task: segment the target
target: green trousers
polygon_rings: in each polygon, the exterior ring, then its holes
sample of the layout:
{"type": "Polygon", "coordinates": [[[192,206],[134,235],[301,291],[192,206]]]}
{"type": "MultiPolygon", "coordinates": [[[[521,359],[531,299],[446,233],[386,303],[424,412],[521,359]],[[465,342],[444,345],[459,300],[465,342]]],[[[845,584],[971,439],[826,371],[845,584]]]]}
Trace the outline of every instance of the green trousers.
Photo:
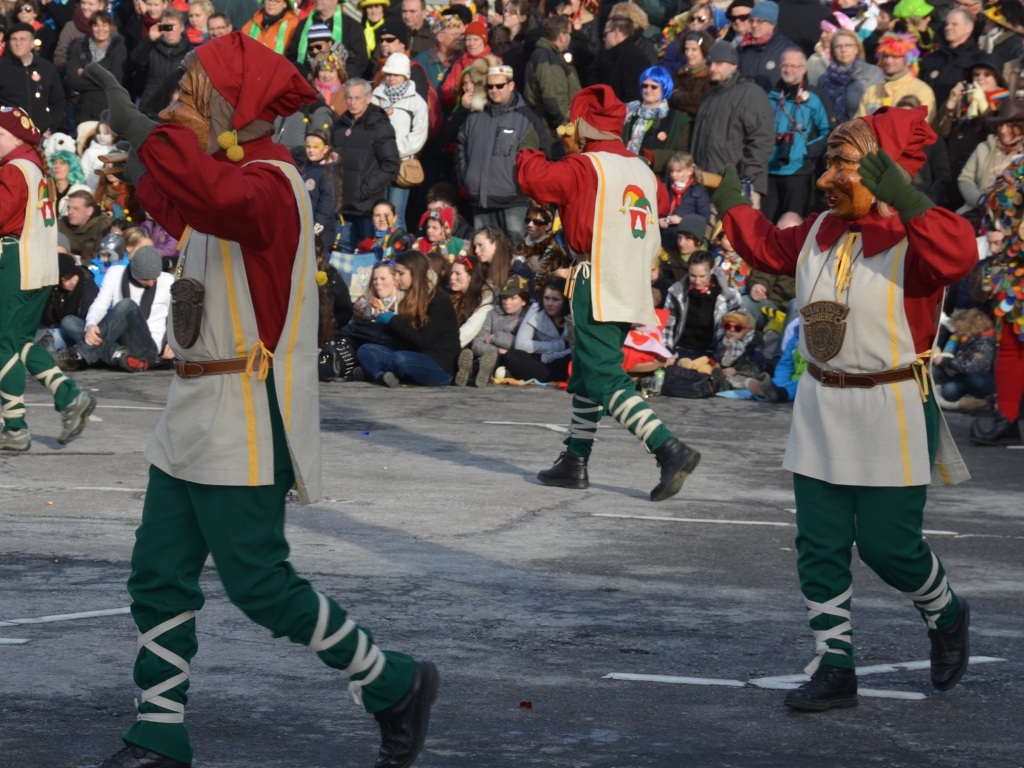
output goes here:
{"type": "MultiPolygon", "coordinates": [[[[890,487],[842,486],[795,474],[798,571],[821,663],[848,669],[855,668],[850,611],[852,596],[851,558],[854,543],[861,560],[885,582],[910,598],[930,628],[950,629],[959,615],[959,600],[949,585],[941,563],[924,540],[922,530],[928,486],[890,487]]],[[[933,398],[924,403],[930,458],[934,462],[937,444],[939,413],[933,398]]]]}
{"type": "Polygon", "coordinates": [[[642,440],[649,451],[654,452],[673,436],[647,404],[637,393],[635,383],[623,370],[623,346],[631,326],[625,323],[595,321],[592,310],[591,279],[587,270],[577,273],[571,301],[575,334],[575,340],[572,357],[572,371],[567,390],[573,396],[571,425],[569,435],[564,442],[570,455],[586,458],[590,455],[598,424],[606,410],[632,433],[642,440]]]}
{"type": "Polygon", "coordinates": [[[34,342],[51,289],[47,287],[26,291],[20,289],[21,279],[17,240],[4,239],[0,256],[0,405],[4,420],[4,430],[28,429],[25,413],[25,398],[26,370],[53,393],[56,410],[61,411],[80,394],[77,385],[60,371],[47,351],[34,342]]]}
{"type": "Polygon", "coordinates": [[[413,678],[413,658],[400,653],[377,650],[371,632],[348,621],[346,611],[297,575],[288,561],[289,546],[284,533],[286,495],[295,483],[272,381],[268,380],[274,441],[275,477],[274,486],[247,487],[202,485],[177,479],[152,466],[141,522],[137,532],[128,587],[140,640],[133,676],[142,693],[138,720],[123,737],[126,743],[138,745],[188,764],[192,762],[193,748],[183,718],[188,686],[188,664],[197,651],[195,612],[205,603],[198,579],[207,557],[211,555],[229,599],[254,621],[274,634],[311,647],[328,666],[349,672],[353,692],[368,712],[377,712],[392,706],[408,692],[413,678]],[[363,688],[356,682],[372,677],[363,688]]]}

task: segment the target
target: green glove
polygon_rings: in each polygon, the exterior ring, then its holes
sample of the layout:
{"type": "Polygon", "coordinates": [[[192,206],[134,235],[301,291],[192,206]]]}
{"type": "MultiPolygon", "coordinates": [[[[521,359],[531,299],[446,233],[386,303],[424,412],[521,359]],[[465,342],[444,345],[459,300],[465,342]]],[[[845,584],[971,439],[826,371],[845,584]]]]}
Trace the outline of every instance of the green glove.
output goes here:
{"type": "Polygon", "coordinates": [[[712,201],[718,213],[719,219],[723,218],[728,210],[734,207],[751,204],[742,194],[740,180],[734,165],[730,164],[723,170],[722,179],[718,187],[712,194],[712,201]]]}
{"type": "Polygon", "coordinates": [[[107,97],[109,112],[109,124],[111,129],[117,136],[126,140],[137,150],[145,141],[157,123],[140,112],[133,103],[128,93],[121,85],[111,72],[95,62],[90,62],[85,69],[85,76],[103,90],[107,97]]]}
{"type": "Polygon", "coordinates": [[[859,173],[863,184],[875,197],[878,201],[888,204],[900,214],[901,221],[905,224],[911,219],[936,206],[927,196],[913,188],[904,169],[897,165],[885,151],[881,149],[877,152],[867,154],[859,163],[859,173]]]}

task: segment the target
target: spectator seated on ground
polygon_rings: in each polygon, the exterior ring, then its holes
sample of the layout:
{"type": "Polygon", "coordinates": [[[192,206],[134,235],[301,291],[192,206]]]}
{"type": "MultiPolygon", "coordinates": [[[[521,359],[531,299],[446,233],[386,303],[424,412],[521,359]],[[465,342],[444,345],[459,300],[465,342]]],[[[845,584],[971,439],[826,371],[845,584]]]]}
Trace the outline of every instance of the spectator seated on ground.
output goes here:
{"type": "Polygon", "coordinates": [[[782,336],[781,355],[772,374],[762,373],[747,380],[747,388],[755,398],[780,403],[791,402],[795,399],[798,383],[808,363],[799,351],[800,331],[800,318],[794,318],[785,328],[782,336]]]}
{"type": "Polygon", "coordinates": [[[492,311],[494,300],[494,291],[486,279],[485,273],[478,259],[470,255],[458,255],[452,263],[449,279],[449,290],[459,327],[460,347],[467,348],[483,326],[485,318],[492,311]]]}
{"type": "Polygon", "coordinates": [[[84,191],[74,191],[67,194],[67,214],[58,218],[58,231],[67,236],[70,246],[70,252],[84,262],[92,257],[98,250],[99,242],[111,227],[112,219],[101,214],[91,193],[84,191]]]}
{"type": "Polygon", "coordinates": [[[666,345],[682,359],[697,359],[703,357],[713,357],[717,344],[724,336],[723,322],[726,314],[741,308],[741,297],[737,290],[730,286],[726,274],[714,267],[714,258],[708,251],[698,251],[690,257],[687,274],[669,288],[665,301],[665,308],[670,312],[664,335],[666,345]]]}
{"type": "Polygon", "coordinates": [[[97,287],[101,286],[108,270],[114,266],[126,266],[129,262],[126,252],[125,238],[121,235],[109,231],[100,241],[96,254],[88,264],[88,270],[92,275],[93,280],[97,287]]]}
{"type": "Polygon", "coordinates": [[[722,324],[723,334],[716,344],[714,359],[719,363],[720,382],[733,389],[745,389],[749,378],[755,377],[767,371],[768,363],[764,353],[763,342],[760,335],[756,330],[753,316],[744,311],[732,311],[724,316],[722,324]]]}
{"type": "Polygon", "coordinates": [[[158,251],[151,246],[140,248],[135,254],[130,264],[111,267],[97,297],[90,307],[84,322],[73,316],[65,317],[61,330],[70,347],[59,354],[68,367],[101,363],[131,372],[143,371],[163,360],[172,360],[174,355],[166,340],[166,330],[171,298],[170,292],[173,276],[161,270],[162,260],[158,251]]]}
{"type": "Polygon", "coordinates": [[[397,286],[396,262],[390,258],[377,263],[372,267],[369,285],[366,293],[352,303],[352,319],[340,328],[339,335],[344,338],[356,349],[364,343],[374,343],[390,347],[397,347],[398,339],[389,331],[387,326],[375,322],[379,315],[386,312],[396,312],[401,296],[397,286]]]}
{"type": "Polygon", "coordinates": [[[507,278],[491,311],[485,316],[483,325],[469,347],[462,350],[458,359],[458,366],[454,381],[455,386],[465,386],[473,375],[474,361],[478,362],[474,381],[476,387],[484,387],[488,385],[498,365],[503,365],[508,352],[513,346],[516,334],[524,318],[530,302],[530,285],[528,279],[514,273],[507,278]]]}
{"type": "Polygon", "coordinates": [[[420,222],[420,228],[424,235],[415,242],[414,247],[426,255],[436,251],[451,259],[463,252],[466,247],[465,241],[452,235],[455,219],[455,209],[448,207],[444,207],[434,210],[429,210],[422,215],[420,222]]]}
{"type": "Polygon", "coordinates": [[[452,208],[454,225],[451,233],[456,237],[463,240],[470,239],[473,229],[458,210],[457,205],[459,197],[457,192],[451,184],[446,182],[438,182],[428,189],[426,197],[426,206],[428,211],[439,211],[445,208],[452,208]]]}
{"type": "Polygon", "coordinates": [[[506,355],[505,371],[497,370],[495,377],[499,379],[507,377],[522,380],[535,380],[540,382],[567,381],[572,350],[570,344],[571,321],[568,316],[571,308],[564,294],[565,280],[557,277],[550,279],[543,287],[540,302],[532,305],[527,312],[516,334],[514,346],[506,355]]]}
{"type": "Polygon", "coordinates": [[[522,260],[513,260],[513,246],[505,232],[495,225],[485,225],[474,232],[471,241],[471,252],[478,259],[485,281],[493,290],[497,290],[506,284],[509,277],[514,274],[523,277],[529,286],[533,279],[533,274],[522,260]]]}
{"type": "Polygon", "coordinates": [[[950,318],[954,331],[942,353],[932,356],[932,376],[937,388],[936,398],[942,409],[966,412],[988,407],[988,399],[995,394],[994,367],[997,349],[994,323],[986,313],[978,309],[957,309],[950,318]]]}
{"type": "Polygon", "coordinates": [[[43,313],[41,332],[39,342],[50,352],[67,348],[67,343],[62,334],[60,329],[65,317],[73,316],[83,323],[90,307],[99,292],[89,271],[76,263],[73,257],[65,253],[58,253],[59,281],[52,289],[43,313]]]}
{"type": "Polygon", "coordinates": [[[713,244],[711,252],[715,260],[715,268],[721,270],[728,278],[730,285],[743,293],[750,273],[750,267],[744,262],[730,242],[724,228],[719,225],[712,239],[713,244]]]}
{"type": "Polygon", "coordinates": [[[574,262],[568,252],[557,241],[553,232],[554,217],[548,207],[530,199],[526,216],[526,236],[513,249],[514,262],[522,262],[533,275],[531,295],[539,294],[544,283],[552,276],[568,279],[574,262]]]}
{"type": "Polygon", "coordinates": [[[390,258],[394,253],[409,249],[413,244],[411,236],[404,230],[396,225],[396,213],[394,204],[387,200],[381,199],[374,204],[371,215],[373,233],[358,244],[356,248],[356,253],[374,253],[379,259],[390,258]]]}

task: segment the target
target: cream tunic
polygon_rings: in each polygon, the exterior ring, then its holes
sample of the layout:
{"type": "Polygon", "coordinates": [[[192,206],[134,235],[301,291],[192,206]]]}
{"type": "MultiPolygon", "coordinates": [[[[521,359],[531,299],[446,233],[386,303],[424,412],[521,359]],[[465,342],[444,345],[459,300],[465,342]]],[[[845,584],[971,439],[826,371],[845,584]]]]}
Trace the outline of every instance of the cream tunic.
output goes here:
{"type": "MultiPolygon", "coordinates": [[[[238,486],[262,486],[274,483],[273,446],[267,389],[256,363],[252,373],[208,375],[188,379],[176,376],[172,380],[167,406],[144,454],[148,460],[173,477],[200,484],[238,486]]],[[[315,502],[320,496],[320,451],[317,364],[317,331],[319,306],[310,201],[300,176],[293,166],[275,161],[270,161],[289,177],[300,216],[300,239],[294,261],[287,318],[273,357],[272,374],[301,502],[315,502]]],[[[239,245],[190,230],[182,247],[182,278],[197,278],[206,288],[201,332],[195,345],[189,349],[179,347],[173,333],[173,305],[168,323],[168,341],[179,358],[192,361],[215,360],[246,357],[262,346],[246,277],[246,267],[239,245]]]]}
{"type": "MultiPolygon", "coordinates": [[[[870,486],[911,486],[927,484],[933,479],[953,485],[969,478],[942,416],[939,425],[939,449],[934,471],[930,469],[924,409],[918,383],[914,379],[867,388],[826,387],[805,372],[797,390],[790,436],[783,464],[784,469],[835,484],[870,486]]],[[[844,343],[837,356],[825,363],[809,355],[802,333],[799,351],[824,370],[837,370],[852,373],[875,373],[911,365],[918,359],[903,302],[904,271],[907,242],[905,238],[889,250],[866,259],[859,241],[852,255],[853,265],[849,291],[843,298],[850,309],[844,343]]],[[[820,216],[808,233],[796,270],[797,301],[801,308],[814,301],[836,301],[835,259],[830,257],[842,241],[822,253],[816,244],[816,233],[826,216],[820,216]]]]}
{"type": "Polygon", "coordinates": [[[57,223],[52,202],[48,200],[46,183],[40,170],[34,163],[23,159],[16,159],[9,162],[24,174],[28,192],[28,202],[26,206],[24,227],[19,238],[20,272],[20,289],[25,291],[56,285],[59,279],[59,271],[57,255],[57,223]]]}

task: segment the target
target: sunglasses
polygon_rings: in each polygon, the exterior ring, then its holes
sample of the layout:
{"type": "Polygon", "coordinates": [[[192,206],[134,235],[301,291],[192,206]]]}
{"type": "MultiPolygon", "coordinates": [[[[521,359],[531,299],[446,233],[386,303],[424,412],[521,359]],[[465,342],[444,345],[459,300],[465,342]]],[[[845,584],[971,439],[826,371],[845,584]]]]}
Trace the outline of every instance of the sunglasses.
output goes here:
{"type": "Polygon", "coordinates": [[[502,90],[508,85],[507,81],[506,83],[496,84],[486,84],[486,90],[490,91],[493,90],[502,90]]]}
{"type": "Polygon", "coordinates": [[[750,13],[745,15],[735,15],[729,18],[732,22],[740,21],[745,21],[750,19],[750,13]]]}
{"type": "Polygon", "coordinates": [[[19,13],[20,12],[35,12],[36,9],[32,6],[22,6],[18,8],[19,13]]]}
{"type": "Polygon", "coordinates": [[[733,332],[745,330],[745,326],[739,323],[731,321],[724,321],[723,324],[723,329],[726,331],[733,331],[733,332]]]}
{"type": "Polygon", "coordinates": [[[391,36],[380,37],[381,42],[390,44],[391,43],[397,42],[397,37],[391,36]]]}
{"type": "Polygon", "coordinates": [[[531,218],[527,217],[525,220],[525,224],[532,224],[538,227],[544,226],[548,223],[546,220],[539,218],[531,218]]]}
{"type": "Polygon", "coordinates": [[[644,90],[651,90],[660,89],[660,85],[652,83],[643,83],[641,87],[644,90]]]}
{"type": "Polygon", "coordinates": [[[690,19],[690,23],[706,23],[710,20],[706,17],[694,17],[690,19]]]}

